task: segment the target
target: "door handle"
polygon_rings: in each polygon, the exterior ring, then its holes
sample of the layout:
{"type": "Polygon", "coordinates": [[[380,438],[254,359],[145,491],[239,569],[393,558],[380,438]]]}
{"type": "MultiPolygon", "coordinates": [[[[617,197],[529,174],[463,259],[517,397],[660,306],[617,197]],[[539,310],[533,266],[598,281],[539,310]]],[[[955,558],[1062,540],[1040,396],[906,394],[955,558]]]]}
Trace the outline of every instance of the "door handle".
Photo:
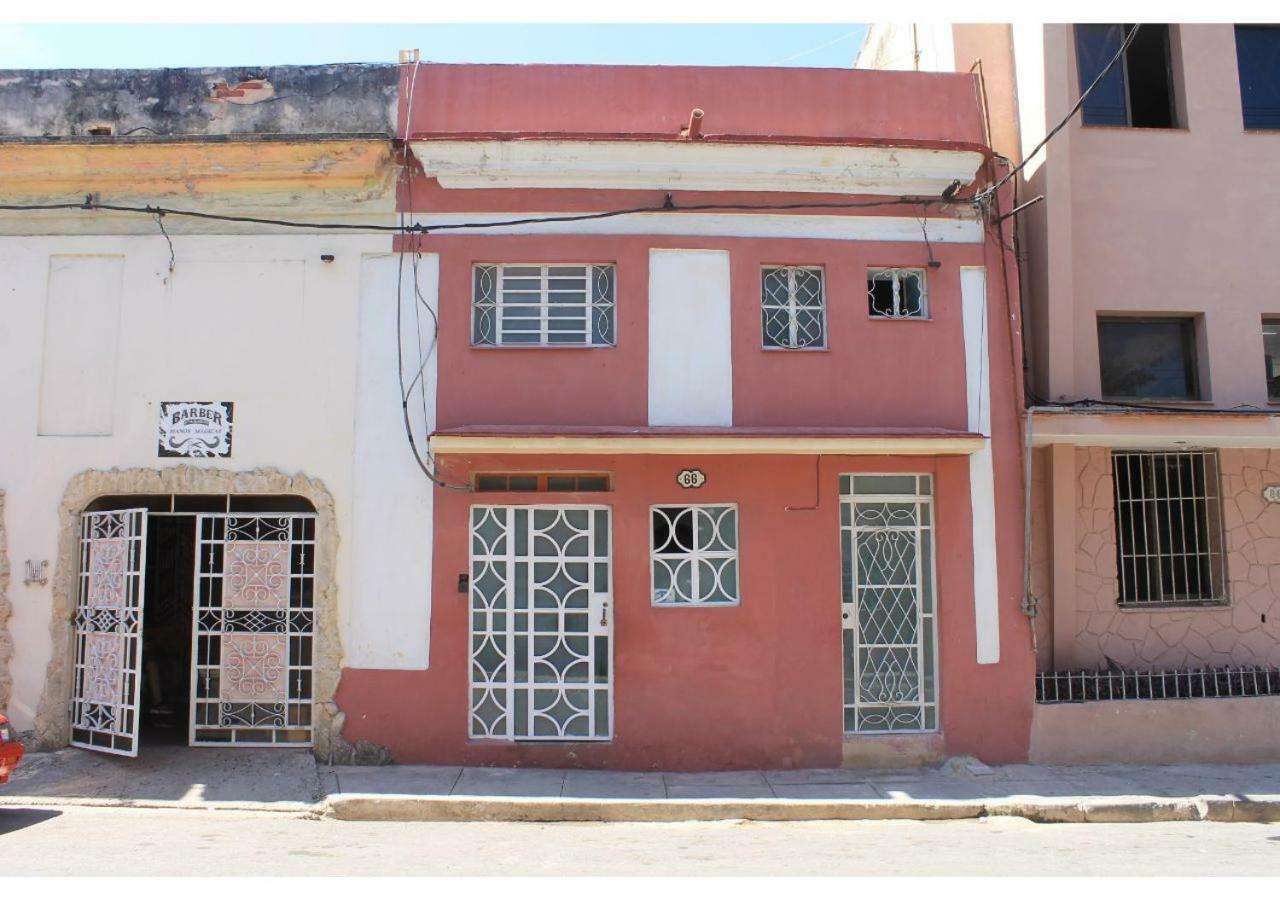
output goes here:
{"type": "Polygon", "coordinates": [[[607,600],[601,603],[601,616],[599,624],[601,628],[606,628],[608,625],[608,611],[609,605],[607,600]]]}

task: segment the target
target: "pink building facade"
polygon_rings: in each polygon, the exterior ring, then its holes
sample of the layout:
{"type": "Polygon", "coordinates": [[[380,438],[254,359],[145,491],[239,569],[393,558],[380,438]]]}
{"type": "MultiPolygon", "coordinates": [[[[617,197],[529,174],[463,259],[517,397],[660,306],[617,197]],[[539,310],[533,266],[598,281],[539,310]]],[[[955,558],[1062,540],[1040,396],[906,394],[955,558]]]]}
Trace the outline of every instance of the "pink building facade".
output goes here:
{"type": "MultiPolygon", "coordinates": [[[[1112,58],[1117,59],[1076,117],[1021,171],[1018,199],[1044,198],[1019,216],[1029,359],[1029,605],[1035,609],[1039,695],[1031,755],[1043,760],[1273,760],[1280,757],[1275,694],[1280,686],[1280,436],[1277,425],[1279,337],[1276,280],[1261,266],[1280,218],[1274,203],[1256,201],[1271,188],[1280,138],[1280,29],[1271,26],[1140,25],[958,26],[928,32],[925,68],[957,72],[983,61],[995,149],[1017,163],[1061,119],[1112,58]],[[1117,737],[1099,737],[1102,720],[1117,737]],[[1224,728],[1223,703],[1235,711],[1224,728]],[[1088,700],[1084,706],[1049,703],[1088,700]]],[[[908,34],[877,25],[859,64],[890,67],[908,34]]]]}
{"type": "Polygon", "coordinates": [[[408,65],[402,69],[400,125],[410,151],[398,209],[421,232],[399,239],[419,303],[423,464],[433,477],[430,663],[413,669],[344,668],[335,702],[346,712],[345,738],[386,746],[398,761],[675,769],[908,763],[967,753],[992,762],[1027,758],[1033,701],[1032,631],[1022,608],[1021,329],[1016,268],[1000,233],[967,200],[1003,173],[988,150],[975,77],[823,70],[408,65]]]}

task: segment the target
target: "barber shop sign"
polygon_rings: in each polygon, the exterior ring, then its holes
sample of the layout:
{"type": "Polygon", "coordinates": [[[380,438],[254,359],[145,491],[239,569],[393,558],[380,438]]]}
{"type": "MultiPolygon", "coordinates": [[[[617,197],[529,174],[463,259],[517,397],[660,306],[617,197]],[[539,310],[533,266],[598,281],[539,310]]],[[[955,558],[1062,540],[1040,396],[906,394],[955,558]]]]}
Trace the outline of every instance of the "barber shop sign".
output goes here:
{"type": "Polygon", "coordinates": [[[159,457],[186,457],[191,458],[230,457],[232,448],[232,435],[233,403],[228,401],[215,402],[201,401],[169,401],[160,403],[159,432],[159,457]]]}

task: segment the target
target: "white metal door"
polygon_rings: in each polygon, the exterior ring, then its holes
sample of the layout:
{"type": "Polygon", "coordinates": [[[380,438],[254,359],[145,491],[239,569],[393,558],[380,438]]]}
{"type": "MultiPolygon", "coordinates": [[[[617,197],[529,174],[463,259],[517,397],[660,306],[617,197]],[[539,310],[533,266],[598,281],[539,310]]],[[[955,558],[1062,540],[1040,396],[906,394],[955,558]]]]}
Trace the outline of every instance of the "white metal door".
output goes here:
{"type": "Polygon", "coordinates": [[[312,742],[312,678],[314,619],[315,518],[313,514],[246,515],[240,514],[204,514],[198,516],[194,595],[190,741],[192,745],[309,746],[312,742]]]}
{"type": "Polygon", "coordinates": [[[610,509],[596,506],[474,506],[471,511],[470,578],[471,736],[512,740],[609,740],[612,726],[612,607],[610,509]]]}
{"type": "Polygon", "coordinates": [[[141,681],[147,510],[141,509],[83,513],[77,606],[74,619],[75,651],[71,711],[71,745],[126,756],[137,756],[141,681]]]}
{"type": "Polygon", "coordinates": [[[937,729],[936,650],[931,479],[930,475],[841,475],[841,502],[845,731],[858,733],[928,731],[937,729]]]}

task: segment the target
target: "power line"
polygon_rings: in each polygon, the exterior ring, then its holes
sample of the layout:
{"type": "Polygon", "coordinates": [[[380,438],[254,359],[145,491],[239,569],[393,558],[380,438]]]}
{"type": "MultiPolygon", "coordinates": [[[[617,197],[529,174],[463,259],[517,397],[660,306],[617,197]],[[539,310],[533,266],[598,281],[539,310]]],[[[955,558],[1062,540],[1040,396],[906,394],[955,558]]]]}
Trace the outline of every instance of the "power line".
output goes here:
{"type": "Polygon", "coordinates": [[[857,209],[899,206],[917,206],[946,205],[950,202],[939,198],[906,195],[866,201],[806,201],[766,204],[742,203],[712,203],[677,205],[668,193],[663,204],[557,216],[544,216],[468,222],[431,223],[404,223],[394,225],[342,222],[321,222],[206,212],[153,205],[131,205],[102,203],[89,196],[81,203],[25,204],[0,204],[0,211],[32,212],[72,210],[132,213],[150,216],[173,216],[234,223],[317,230],[339,230],[360,233],[425,234],[443,231],[494,228],[536,224],[573,223],[637,214],[724,211],[781,211],[811,209],[857,209]]]}
{"type": "Polygon", "coordinates": [[[1092,92],[1122,57],[1133,41],[1141,25],[1135,24],[1113,57],[1081,95],[1066,116],[1024,157],[1022,161],[995,184],[983,190],[975,199],[975,203],[984,204],[1005,184],[1015,177],[1042,148],[1058,133],[1066,126],[1092,92]]]}

